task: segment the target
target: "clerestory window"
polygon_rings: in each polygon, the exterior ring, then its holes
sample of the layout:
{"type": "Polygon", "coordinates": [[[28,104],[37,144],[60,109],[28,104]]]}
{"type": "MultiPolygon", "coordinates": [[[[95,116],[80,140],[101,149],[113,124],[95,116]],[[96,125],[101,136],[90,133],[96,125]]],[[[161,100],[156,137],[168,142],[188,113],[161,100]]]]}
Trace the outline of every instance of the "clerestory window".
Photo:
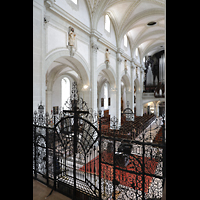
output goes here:
{"type": "Polygon", "coordinates": [[[127,35],[125,33],[124,38],[124,46],[127,47],[127,35]]]}
{"type": "Polygon", "coordinates": [[[110,32],[110,18],[106,13],[105,18],[105,30],[109,32],[110,32]]]}
{"type": "Polygon", "coordinates": [[[77,4],[77,0],[70,0],[74,3],[77,4]]]}

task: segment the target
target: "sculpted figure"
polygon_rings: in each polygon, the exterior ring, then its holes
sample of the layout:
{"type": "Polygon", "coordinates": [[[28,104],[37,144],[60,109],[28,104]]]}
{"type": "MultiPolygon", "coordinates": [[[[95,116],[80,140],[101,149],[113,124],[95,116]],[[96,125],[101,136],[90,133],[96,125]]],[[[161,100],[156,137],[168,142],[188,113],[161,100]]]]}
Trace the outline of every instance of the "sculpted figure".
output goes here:
{"type": "Polygon", "coordinates": [[[69,43],[68,41],[69,46],[74,46],[75,44],[75,38],[76,34],[74,32],[74,28],[71,28],[70,32],[69,33],[69,43]]]}
{"type": "Polygon", "coordinates": [[[109,50],[107,47],[105,55],[106,59],[106,61],[110,62],[109,61],[109,53],[110,55],[109,50]]]}
{"type": "Polygon", "coordinates": [[[124,69],[127,70],[127,60],[125,60],[124,63],[124,69]]]}

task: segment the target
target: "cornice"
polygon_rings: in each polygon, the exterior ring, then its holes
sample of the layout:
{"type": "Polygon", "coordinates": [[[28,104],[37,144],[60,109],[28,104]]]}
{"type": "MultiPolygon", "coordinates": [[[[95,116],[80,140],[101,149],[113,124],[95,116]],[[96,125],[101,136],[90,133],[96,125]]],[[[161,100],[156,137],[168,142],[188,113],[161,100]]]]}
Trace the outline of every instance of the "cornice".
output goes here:
{"type": "Polygon", "coordinates": [[[50,4],[52,5],[48,8],[57,14],[62,17],[66,20],[70,22],[73,26],[75,26],[79,28],[88,34],[90,34],[90,30],[91,32],[90,28],[77,19],[75,18],[64,10],[59,6],[54,3],[55,4],[50,4]]]}
{"type": "Polygon", "coordinates": [[[98,38],[96,39],[100,39],[102,36],[102,34],[98,31],[94,29],[92,29],[91,34],[91,36],[94,36],[98,38]]]}
{"type": "Polygon", "coordinates": [[[131,61],[132,58],[127,54],[123,52],[122,54],[122,58],[123,57],[127,60],[131,61]]]}
{"type": "Polygon", "coordinates": [[[137,67],[141,68],[141,64],[139,63],[134,59],[132,59],[132,63],[137,67]]]}
{"type": "Polygon", "coordinates": [[[117,51],[117,47],[104,38],[102,37],[97,40],[102,43],[102,44],[106,46],[110,49],[114,50],[116,52],[117,51]]]}

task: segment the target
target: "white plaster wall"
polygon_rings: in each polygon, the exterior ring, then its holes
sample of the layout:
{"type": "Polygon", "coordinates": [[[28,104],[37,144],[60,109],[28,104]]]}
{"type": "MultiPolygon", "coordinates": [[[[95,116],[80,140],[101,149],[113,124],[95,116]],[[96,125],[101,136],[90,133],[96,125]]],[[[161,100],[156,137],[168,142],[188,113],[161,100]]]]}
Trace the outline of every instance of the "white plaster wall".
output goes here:
{"type": "Polygon", "coordinates": [[[124,53],[131,57],[131,55],[130,46],[129,41],[127,37],[127,47],[124,46],[124,39],[122,39],[121,43],[121,47],[124,51],[124,53]]]}
{"type": "Polygon", "coordinates": [[[111,51],[110,58],[110,64],[112,68],[113,68],[115,73],[116,73],[116,53],[111,51]]]}
{"type": "Polygon", "coordinates": [[[103,53],[103,52],[99,50],[98,52],[97,50],[97,66],[101,65],[100,64],[104,63],[105,59],[105,53],[103,53]]]}
{"type": "MultiPolygon", "coordinates": [[[[43,0],[42,3],[38,0],[36,1],[42,4],[37,4],[34,0],[33,13],[33,106],[37,111],[37,106],[42,99],[44,105],[46,100],[43,100],[43,94],[45,94],[45,86],[44,88],[45,75],[43,74],[44,62],[45,64],[44,50],[42,49],[46,49],[46,55],[55,48],[66,47],[67,37],[67,32],[69,25],[73,26],[65,19],[55,14],[51,14],[54,12],[47,12],[48,15],[50,15],[50,23],[46,27],[46,35],[44,38],[42,34],[45,30],[43,26],[44,22],[43,21],[44,13],[43,0]],[[46,48],[44,48],[45,42],[46,40],[46,48]]],[[[66,2],[69,0],[57,0],[55,3],[86,25],[90,27],[89,15],[86,14],[87,10],[84,0],[79,0],[79,11],[72,9],[70,5],[66,2]]],[[[77,35],[77,52],[81,54],[90,67],[90,35],[87,33],[81,30],[81,28],[75,27],[75,31],[77,35]]],[[[97,29],[107,41],[116,46],[116,39],[114,29],[111,22],[111,30],[110,34],[106,33],[104,26],[104,16],[102,16],[98,23],[97,29]]],[[[58,78],[53,85],[52,92],[52,106],[61,106],[61,78],[58,78]]],[[[107,46],[102,44],[100,41],[98,45],[99,47],[101,43],[101,48],[97,52],[97,66],[105,62],[105,50],[107,46]]],[[[116,51],[110,49],[110,65],[116,73],[116,51]]],[[[111,105],[109,108],[109,110],[116,114],[116,111],[114,102],[116,98],[111,98],[111,105]]],[[[128,43],[128,47],[124,49],[123,40],[121,47],[124,51],[124,53],[131,57],[129,42],[128,43]]],[[[90,92],[83,92],[83,97],[89,100],[90,92]]],[[[116,97],[116,92],[110,91],[110,84],[109,86],[109,96],[116,97]]],[[[121,70],[124,71],[124,56],[121,65],[121,70]]],[[[128,72],[130,76],[130,62],[128,62],[128,72]]],[[[140,71],[138,67],[138,78],[140,81],[140,71]]],[[[101,100],[101,95],[99,95],[99,103],[101,100]]],[[[122,94],[125,98],[124,94],[122,94]]],[[[99,108],[103,109],[102,107],[99,108]]]]}
{"type": "Polygon", "coordinates": [[[101,17],[98,22],[97,28],[97,32],[98,30],[102,35],[102,37],[109,41],[111,43],[116,46],[116,41],[115,32],[111,21],[111,24],[110,33],[109,33],[105,30],[104,21],[104,15],[102,16],[101,17]]]}
{"type": "Polygon", "coordinates": [[[66,42],[67,38],[66,37],[66,33],[63,31],[55,27],[50,24],[49,24],[47,28],[47,53],[52,50],[56,48],[62,47],[66,47],[66,42]]]}
{"type": "Polygon", "coordinates": [[[38,105],[42,99],[42,103],[45,104],[45,98],[44,100],[43,95],[45,92],[45,88],[43,88],[43,83],[42,81],[44,80],[42,76],[43,70],[42,72],[43,62],[43,35],[42,37],[43,29],[43,0],[42,2],[38,1],[34,1],[33,4],[33,110],[36,110],[37,112],[38,105]]]}
{"type": "Polygon", "coordinates": [[[52,107],[55,106],[59,106],[60,108],[61,104],[61,81],[62,77],[59,77],[54,83],[52,89],[52,107]]]}
{"type": "Polygon", "coordinates": [[[131,66],[130,68],[131,64],[128,60],[128,66],[127,67],[129,76],[131,77],[131,66]]]}
{"type": "Polygon", "coordinates": [[[77,52],[79,52],[84,58],[89,65],[90,58],[89,55],[89,44],[86,43],[78,39],[77,40],[77,52]]]}
{"type": "Polygon", "coordinates": [[[56,4],[68,13],[73,16],[84,24],[90,28],[90,17],[89,17],[87,5],[86,6],[85,0],[78,0],[78,6],[77,6],[70,1],[72,0],[56,0],[55,4],[56,4]]]}
{"type": "Polygon", "coordinates": [[[140,63],[140,50],[138,50],[138,56],[136,56],[136,51],[135,49],[133,57],[136,62],[137,60],[137,63],[140,63]]]}

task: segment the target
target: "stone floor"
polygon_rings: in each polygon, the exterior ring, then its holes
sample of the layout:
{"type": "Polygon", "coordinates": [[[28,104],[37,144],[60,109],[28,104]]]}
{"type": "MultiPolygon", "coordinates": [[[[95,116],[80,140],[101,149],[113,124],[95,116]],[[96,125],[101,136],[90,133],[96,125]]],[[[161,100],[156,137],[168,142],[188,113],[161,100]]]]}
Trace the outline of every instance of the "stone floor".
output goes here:
{"type": "MultiPolygon", "coordinates": [[[[40,182],[33,179],[33,200],[45,200],[45,198],[50,193],[51,189],[51,188],[48,187],[40,182]]],[[[46,198],[48,200],[72,200],[68,197],[67,197],[56,191],[55,192],[54,190],[50,196],[46,198]]]]}

